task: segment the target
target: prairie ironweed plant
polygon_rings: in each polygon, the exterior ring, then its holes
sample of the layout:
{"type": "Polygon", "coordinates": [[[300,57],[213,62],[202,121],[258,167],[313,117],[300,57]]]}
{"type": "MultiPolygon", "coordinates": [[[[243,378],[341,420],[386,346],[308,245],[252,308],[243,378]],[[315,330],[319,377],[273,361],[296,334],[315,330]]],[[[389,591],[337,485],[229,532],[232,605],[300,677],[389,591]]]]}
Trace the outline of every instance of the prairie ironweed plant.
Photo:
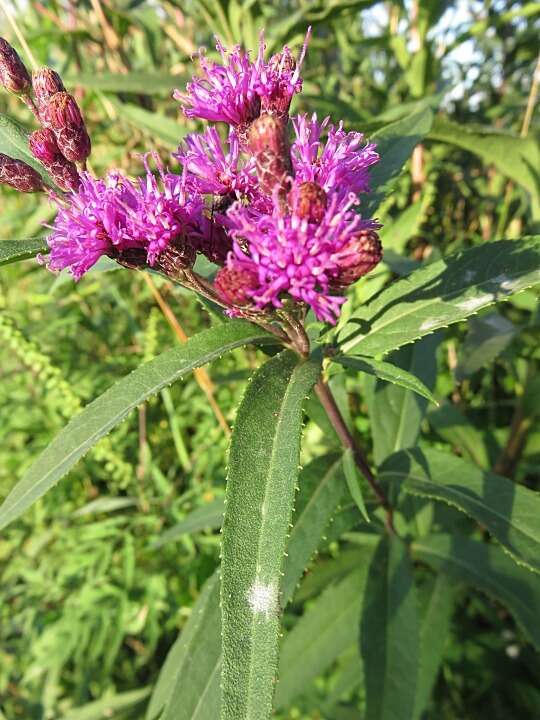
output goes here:
{"type": "MultiPolygon", "coordinates": [[[[56,71],[47,67],[29,72],[13,47],[0,38],[0,85],[23,101],[39,126],[0,153],[0,182],[21,193],[41,193],[55,209],[44,240],[0,243],[0,265],[36,255],[51,272],[67,271],[78,282],[104,257],[131,271],[156,273],[200,296],[219,320],[188,340],[150,278],[144,276],[167,319],[184,343],[154,357],[159,342],[154,314],[147,327],[145,362],[85,407],[55,365],[7,319],[0,326],[6,344],[56,395],[70,421],[17,483],[0,508],[0,529],[19,517],[134,409],[139,408],[139,480],[144,479],[149,453],[144,402],[162,390],[182,468],[192,466],[175,421],[168,385],[241,345],[267,346],[269,358],[253,373],[239,407],[231,439],[224,510],[218,497],[218,518],[202,519],[222,531],[220,566],[209,579],[168,658],[147,709],[146,720],[204,717],[226,720],[267,720],[300,693],[304,645],[311,679],[320,674],[319,655],[338,645],[326,666],[354,658],[353,673],[364,676],[362,696],[344,717],[356,716],[361,704],[369,720],[418,720],[428,702],[443,651],[431,637],[449,627],[455,593],[445,571],[502,597],[526,632],[540,644],[536,622],[515,588],[525,585],[534,599],[540,591],[526,573],[540,571],[540,533],[530,517],[540,515],[539,494],[502,476],[514,461],[526,409],[523,401],[500,460],[491,469],[486,448],[449,453],[417,444],[428,401],[434,401],[437,331],[539,282],[539,237],[484,243],[445,258],[433,258],[403,278],[412,262],[390,247],[382,264],[381,200],[390,193],[406,159],[416,152],[410,209],[425,214],[435,193],[435,181],[423,197],[416,198],[424,161],[422,142],[434,120],[428,104],[378,130],[373,143],[342,120],[290,113],[292,104],[301,93],[310,29],[296,54],[287,47],[268,57],[262,32],[256,53],[217,42],[215,62],[199,50],[197,72],[187,86],[173,95],[188,120],[210,123],[202,132],[187,135],[166,162],[151,148],[142,154],[139,177],[114,169],[97,178],[90,168],[92,144],[80,107],[56,71]],[[278,664],[282,614],[313,555],[322,550],[331,557],[344,535],[356,546],[351,567],[330,560],[333,585],[294,624],[278,664]],[[330,387],[337,374],[344,392],[346,374],[363,377],[373,442],[365,452],[345,401],[330,387]],[[307,415],[319,425],[332,452],[316,456],[304,470],[299,467],[302,430],[307,415]],[[421,586],[432,593],[421,630],[413,558],[433,566],[440,575],[421,586]],[[364,305],[353,285],[380,264],[382,280],[364,305]],[[437,502],[456,507],[471,518],[468,525],[434,511],[437,502]],[[288,664],[298,669],[298,677],[287,678],[288,664]],[[485,542],[487,532],[504,548],[485,542]]],[[[107,437],[97,456],[120,488],[128,487],[130,468],[107,437]]],[[[209,376],[196,375],[227,437],[231,430],[215,401],[209,376]]],[[[177,491],[170,477],[155,472],[168,497],[177,491]]],[[[139,488],[141,510],[147,511],[153,499],[139,488]]],[[[347,694],[349,668],[336,685],[347,694]]],[[[519,373],[532,387],[532,370],[519,373]]],[[[520,171],[508,177],[527,177],[521,157],[520,171]]],[[[313,582],[325,586],[324,573],[313,582]]]]}

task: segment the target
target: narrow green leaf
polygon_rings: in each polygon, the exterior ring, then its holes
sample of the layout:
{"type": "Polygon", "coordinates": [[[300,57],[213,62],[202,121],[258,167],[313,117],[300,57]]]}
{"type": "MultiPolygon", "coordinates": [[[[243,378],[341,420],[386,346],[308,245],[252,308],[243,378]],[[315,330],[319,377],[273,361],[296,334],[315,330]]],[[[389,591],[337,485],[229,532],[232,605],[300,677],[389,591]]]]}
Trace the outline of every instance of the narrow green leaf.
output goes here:
{"type": "Polygon", "coordinates": [[[199,720],[216,720],[215,710],[219,705],[219,678],[221,663],[221,629],[219,599],[219,574],[217,571],[207,582],[193,607],[188,621],[170,651],[161,671],[146,713],[146,720],[199,720]]]}
{"type": "MultiPolygon", "coordinates": [[[[400,449],[415,446],[419,435],[421,423],[427,408],[426,399],[403,387],[378,379],[368,384],[367,400],[372,432],[375,464],[379,465],[388,455],[400,449]]],[[[393,365],[405,369],[419,379],[428,388],[434,388],[437,368],[436,352],[440,339],[438,335],[431,335],[414,344],[401,348],[390,356],[393,365]]]]}
{"type": "Polygon", "coordinates": [[[176,540],[183,535],[203,530],[208,528],[213,529],[221,527],[225,505],[223,498],[218,498],[197,508],[191,512],[182,520],[164,532],[159,539],[152,543],[151,548],[156,549],[176,540]]]}
{"type": "Polygon", "coordinates": [[[470,321],[468,334],[459,352],[458,363],[455,369],[456,380],[462,381],[490,363],[504,351],[518,332],[518,328],[510,321],[498,313],[494,312],[482,317],[473,317],[470,321]]]}
{"type": "Polygon", "coordinates": [[[297,584],[301,578],[313,554],[319,546],[323,534],[344,495],[344,481],[341,454],[333,453],[314,460],[301,471],[299,478],[299,489],[294,516],[294,525],[287,545],[287,556],[282,583],[282,604],[284,608],[292,597],[297,584]]]}
{"type": "Polygon", "coordinates": [[[455,581],[462,582],[475,587],[499,600],[512,614],[518,624],[534,645],[540,651],[540,624],[538,620],[538,609],[540,605],[540,578],[515,564],[499,547],[460,536],[434,535],[415,542],[413,548],[414,557],[449,575],[455,581]]]}
{"type": "Polygon", "coordinates": [[[376,377],[380,379],[412,391],[434,403],[438,404],[429,388],[416,376],[404,369],[396,366],[391,363],[373,359],[368,357],[350,356],[336,356],[331,359],[347,368],[360,371],[376,377]]]}
{"type": "Polygon", "coordinates": [[[90,90],[99,90],[108,92],[129,93],[149,95],[171,93],[175,88],[184,87],[187,77],[180,75],[175,76],[162,73],[129,72],[129,74],[111,73],[90,74],[86,73],[63,77],[64,84],[69,88],[80,87],[90,90]]]}
{"type": "Polygon", "coordinates": [[[440,437],[449,443],[465,457],[471,460],[480,467],[486,469],[491,465],[487,446],[482,433],[477,429],[457,407],[449,402],[445,402],[438,408],[430,410],[427,415],[428,422],[440,437]]]}
{"type": "Polygon", "coordinates": [[[414,715],[415,720],[420,720],[422,713],[428,704],[431,693],[436,680],[443,655],[444,647],[449,632],[451,619],[455,603],[455,583],[446,574],[439,574],[435,580],[428,604],[422,619],[420,634],[420,651],[419,672],[414,715]]]}
{"type": "Polygon", "coordinates": [[[183,344],[172,349],[153,359],[119,381],[75,416],[32,465],[11,492],[0,508],[0,528],[4,527],[19,516],[58,481],[96,442],[124,419],[129,412],[161,389],[182,377],[186,373],[237,347],[250,343],[263,343],[273,341],[273,337],[252,324],[242,321],[233,321],[202,332],[183,344]]]}
{"type": "Polygon", "coordinates": [[[367,217],[375,215],[377,208],[384,197],[391,189],[394,181],[398,177],[414,148],[430,130],[433,120],[433,113],[428,107],[423,109],[382,128],[373,134],[370,140],[376,143],[378,152],[381,159],[371,170],[370,174],[373,191],[367,195],[362,205],[362,213],[367,217]]]}
{"type": "Polygon", "coordinates": [[[28,133],[21,125],[8,116],[0,113],[0,152],[13,158],[21,160],[35,169],[48,184],[53,184],[49,176],[42,165],[34,158],[30,152],[28,145],[28,133]]]}
{"type": "Polygon", "coordinates": [[[394,283],[354,314],[340,332],[339,337],[342,352],[373,356],[386,353],[416,340],[440,328],[459,321],[500,300],[540,282],[540,235],[518,240],[503,240],[478,246],[432,263],[415,271],[408,276],[394,283]]]}
{"type": "Polygon", "coordinates": [[[453,455],[432,449],[421,450],[417,448],[397,453],[388,459],[381,470],[380,478],[388,482],[399,482],[405,491],[412,494],[445,502],[472,517],[489,531],[517,562],[540,573],[540,494],[493,473],[482,470],[453,455]]]}
{"type": "Polygon", "coordinates": [[[335,584],[328,586],[303,615],[285,639],[281,654],[279,669],[279,680],[276,690],[275,706],[277,710],[288,708],[293,700],[308,690],[314,679],[331,665],[351,645],[361,608],[369,561],[373,551],[371,547],[357,551],[357,569],[335,584]]]}
{"type": "Polygon", "coordinates": [[[119,115],[122,119],[149,134],[154,138],[159,139],[172,148],[176,148],[182,138],[188,131],[188,127],[166,116],[151,112],[131,103],[123,103],[109,96],[109,101],[117,108],[119,115]]]}
{"type": "Polygon", "coordinates": [[[366,707],[366,720],[409,720],[413,718],[416,691],[418,680],[419,652],[419,636],[418,617],[412,568],[406,545],[396,536],[382,539],[370,564],[361,621],[360,646],[365,675],[366,707]]]}
{"type": "Polygon", "coordinates": [[[312,360],[302,361],[293,352],[285,351],[267,362],[252,378],[238,412],[231,443],[222,546],[222,623],[223,629],[222,720],[268,720],[272,711],[272,699],[277,670],[278,639],[280,630],[279,593],[282,566],[297,479],[303,402],[320,373],[320,364],[312,360]]]}
{"type": "Polygon", "coordinates": [[[126,709],[133,708],[146,700],[151,691],[151,687],[146,687],[140,689],[114,695],[73,709],[59,719],[62,720],[101,720],[104,718],[114,718],[117,714],[126,709]]]}
{"type": "Polygon", "coordinates": [[[44,252],[48,252],[48,247],[44,238],[30,238],[22,240],[10,240],[0,241],[0,266],[6,265],[23,260],[34,257],[39,253],[44,252]]]}
{"type": "Polygon", "coordinates": [[[346,481],[350,494],[363,517],[369,524],[370,520],[364,501],[360,483],[360,479],[356,464],[352,450],[349,448],[344,452],[343,459],[343,464],[346,481]]]}

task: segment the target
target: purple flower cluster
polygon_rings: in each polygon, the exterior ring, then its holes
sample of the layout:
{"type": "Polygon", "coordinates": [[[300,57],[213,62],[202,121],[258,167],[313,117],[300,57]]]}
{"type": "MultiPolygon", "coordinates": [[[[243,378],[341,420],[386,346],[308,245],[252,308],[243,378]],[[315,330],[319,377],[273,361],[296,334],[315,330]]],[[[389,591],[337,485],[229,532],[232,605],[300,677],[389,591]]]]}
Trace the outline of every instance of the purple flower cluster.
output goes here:
{"type": "MultiPolygon", "coordinates": [[[[136,267],[146,264],[170,272],[172,266],[163,259],[174,250],[173,270],[192,267],[197,251],[221,267],[215,276],[213,293],[231,315],[269,314],[292,303],[311,308],[319,320],[336,322],[347,286],[373,268],[382,256],[377,222],[359,215],[360,195],[369,189],[369,167],[379,160],[373,144],[365,144],[362,135],[307,115],[292,118],[294,137],[290,144],[288,126],[291,100],[302,88],[300,70],[306,50],[309,31],[297,62],[287,47],[266,61],[263,34],[254,60],[238,46],[228,51],[218,42],[221,63],[211,62],[199,51],[201,73],[188,84],[185,92],[175,91],[187,117],[227,123],[229,130],[226,144],[215,126],[187,137],[173,156],[183,168],[181,175],[171,174],[158,161],[159,179],[151,172],[145,159],[146,174],[135,182],[117,172],[97,180],[83,173],[80,188],[59,202],[60,208],[49,239],[51,270],[69,268],[77,280],[104,254],[122,261],[136,257],[136,267]]],[[[52,107],[51,125],[70,111],[69,104],[52,107]]]]}

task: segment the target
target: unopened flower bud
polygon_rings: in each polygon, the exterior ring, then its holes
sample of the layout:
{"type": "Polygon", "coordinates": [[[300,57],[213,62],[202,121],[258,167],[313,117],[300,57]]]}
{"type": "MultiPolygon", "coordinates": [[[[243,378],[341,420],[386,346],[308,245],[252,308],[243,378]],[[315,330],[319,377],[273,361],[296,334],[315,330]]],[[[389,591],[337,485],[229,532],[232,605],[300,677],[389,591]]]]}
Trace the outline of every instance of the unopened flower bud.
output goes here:
{"type": "Polygon", "coordinates": [[[240,266],[231,265],[221,268],[215,276],[214,285],[219,295],[228,305],[246,306],[252,304],[252,299],[248,291],[255,289],[259,283],[257,273],[251,269],[240,266]]]}
{"type": "Polygon", "coordinates": [[[68,128],[78,129],[84,127],[84,123],[79,106],[72,95],[64,91],[60,91],[51,96],[48,101],[47,108],[47,113],[48,121],[53,130],[58,131],[68,128]]]}
{"type": "Polygon", "coordinates": [[[77,190],[80,184],[80,178],[77,168],[74,163],[66,159],[60,151],[53,131],[48,128],[43,128],[32,133],[29,138],[29,145],[32,153],[45,167],[57,185],[64,191],[73,191],[77,190]]]}
{"type": "Polygon", "coordinates": [[[340,268],[338,276],[331,281],[332,288],[342,290],[372,270],[380,261],[383,255],[382,246],[377,232],[371,229],[365,229],[359,231],[351,241],[341,250],[336,259],[340,268]]]}
{"type": "Polygon", "coordinates": [[[287,185],[287,179],[291,174],[292,170],[286,122],[277,116],[266,114],[256,119],[250,126],[248,138],[248,146],[256,160],[257,172],[261,189],[264,193],[271,195],[275,187],[285,190],[287,185]]]}
{"type": "Polygon", "coordinates": [[[21,192],[27,193],[43,191],[43,182],[39,173],[23,161],[15,159],[0,153],[0,184],[6,184],[21,192]]]}
{"type": "Polygon", "coordinates": [[[58,147],[54,133],[49,128],[45,128],[34,131],[29,137],[29,145],[32,155],[41,162],[46,165],[54,162],[61,153],[58,147]]]}
{"type": "Polygon", "coordinates": [[[196,257],[196,253],[195,249],[185,237],[181,236],[170,242],[167,246],[157,257],[153,267],[157,270],[172,278],[177,278],[182,270],[189,269],[194,265],[196,257]]]}
{"type": "Polygon", "coordinates": [[[24,64],[16,51],[4,38],[0,37],[0,83],[4,88],[13,93],[22,94],[26,93],[30,87],[31,83],[30,76],[24,64]]]}
{"type": "Polygon", "coordinates": [[[49,99],[56,93],[66,91],[59,74],[51,68],[45,67],[32,72],[32,85],[37,106],[40,113],[46,109],[49,99]]]}
{"type": "Polygon", "coordinates": [[[325,214],[327,206],[327,197],[326,193],[321,186],[313,182],[304,182],[295,190],[293,189],[289,195],[289,201],[292,205],[296,213],[300,218],[304,218],[311,222],[321,222],[325,214]]]}
{"type": "Polygon", "coordinates": [[[84,125],[81,127],[67,127],[56,132],[56,138],[58,146],[63,156],[67,159],[73,162],[83,162],[89,157],[91,150],[91,141],[84,125]]]}

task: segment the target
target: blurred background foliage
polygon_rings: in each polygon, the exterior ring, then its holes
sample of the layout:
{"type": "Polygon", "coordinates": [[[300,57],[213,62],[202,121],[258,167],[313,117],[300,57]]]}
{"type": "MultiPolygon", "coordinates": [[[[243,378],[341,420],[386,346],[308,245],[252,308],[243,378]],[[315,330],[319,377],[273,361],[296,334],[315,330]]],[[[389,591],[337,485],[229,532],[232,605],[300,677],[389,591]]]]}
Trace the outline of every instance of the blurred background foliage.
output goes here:
{"type": "MultiPolygon", "coordinates": [[[[260,28],[265,28],[269,53],[286,43],[297,50],[310,24],[314,30],[304,71],[305,93],[295,100],[294,112],[315,111],[369,134],[425,107],[434,111],[432,128],[377,213],[384,222],[385,265],[355,288],[350,307],[367,299],[397,274],[463,247],[540,231],[537,93],[540,3],[502,1],[246,0],[34,0],[0,3],[0,32],[18,48],[27,63],[48,64],[60,72],[82,106],[93,139],[92,170],[98,174],[113,166],[139,173],[141,153],[155,148],[165,157],[196,124],[185,119],[169,95],[192,74],[191,55],[204,44],[213,55],[213,34],[255,49],[260,28]],[[8,13],[27,42],[31,55],[23,53],[8,13]]],[[[257,350],[234,353],[155,397],[109,436],[71,474],[0,538],[0,717],[10,720],[140,719],[156,676],[202,585],[218,563],[219,534],[215,528],[224,490],[227,436],[221,415],[231,422],[249,372],[261,361],[257,350]]],[[[63,275],[55,279],[31,260],[0,272],[0,496],[5,496],[18,477],[73,413],[142,361],[177,342],[176,333],[193,334],[213,321],[193,297],[156,279],[161,297],[182,325],[173,329],[156,302],[155,288],[141,276],[102,264],[77,285],[63,275]]],[[[528,290],[509,302],[447,332],[437,351],[437,395],[444,404],[423,417],[421,443],[445,447],[538,489],[540,460],[537,297],[528,290]]],[[[506,610],[479,592],[459,586],[434,698],[425,719],[536,718],[540,717],[540,661],[506,610]]],[[[338,720],[358,717],[363,704],[359,670],[339,646],[327,652],[279,717],[338,720]]],[[[327,582],[342,575],[355,539],[335,530],[305,579],[285,622],[289,630],[327,582]]],[[[1,189],[2,240],[41,236],[53,209],[40,198],[1,189]]],[[[335,379],[363,442],[369,445],[375,419],[358,376],[335,379]]],[[[306,461],[332,445],[332,438],[310,420],[305,431],[306,461]]],[[[1,95],[0,109],[31,129],[31,119],[15,98],[1,95]]],[[[426,569],[420,575],[426,596],[433,578],[426,569]]],[[[455,523],[466,521],[447,508],[455,523]]]]}

